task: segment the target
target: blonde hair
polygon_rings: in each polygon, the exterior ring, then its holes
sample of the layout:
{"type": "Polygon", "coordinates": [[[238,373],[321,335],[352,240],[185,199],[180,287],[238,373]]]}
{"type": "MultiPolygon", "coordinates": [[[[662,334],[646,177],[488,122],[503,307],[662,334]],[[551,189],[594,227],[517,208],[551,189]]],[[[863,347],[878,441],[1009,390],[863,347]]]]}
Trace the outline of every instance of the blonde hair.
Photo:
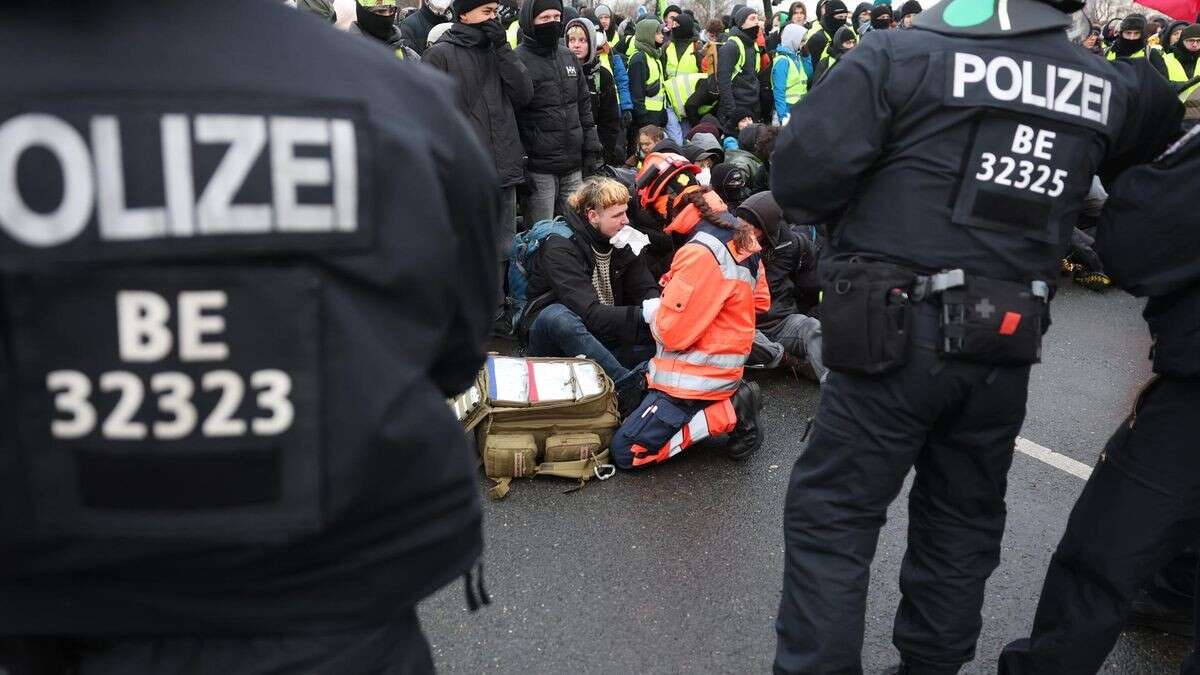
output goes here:
{"type": "Polygon", "coordinates": [[[588,210],[602,211],[613,206],[627,204],[630,198],[629,191],[621,182],[605,177],[591,177],[586,180],[567,200],[570,207],[576,211],[580,216],[585,216],[588,210]]]}

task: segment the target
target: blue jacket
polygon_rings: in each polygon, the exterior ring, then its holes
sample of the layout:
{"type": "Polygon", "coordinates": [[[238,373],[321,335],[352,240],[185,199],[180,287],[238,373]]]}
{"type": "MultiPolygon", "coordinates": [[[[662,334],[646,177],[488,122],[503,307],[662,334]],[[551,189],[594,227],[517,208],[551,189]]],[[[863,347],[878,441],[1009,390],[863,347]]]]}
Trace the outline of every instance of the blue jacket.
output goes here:
{"type": "MultiPolygon", "coordinates": [[[[790,114],[790,107],[786,100],[786,94],[789,64],[787,61],[777,60],[772,67],[771,79],[775,110],[780,120],[790,114]]],[[[805,72],[807,78],[811,81],[812,73],[811,60],[807,57],[801,57],[792,50],[780,44],[776,51],[777,55],[787,56],[791,63],[805,72]]]]}
{"type": "Polygon", "coordinates": [[[618,92],[619,104],[621,110],[633,110],[633,101],[630,93],[628,73],[622,56],[613,51],[610,55],[613,70],[614,78],[618,92]]]}

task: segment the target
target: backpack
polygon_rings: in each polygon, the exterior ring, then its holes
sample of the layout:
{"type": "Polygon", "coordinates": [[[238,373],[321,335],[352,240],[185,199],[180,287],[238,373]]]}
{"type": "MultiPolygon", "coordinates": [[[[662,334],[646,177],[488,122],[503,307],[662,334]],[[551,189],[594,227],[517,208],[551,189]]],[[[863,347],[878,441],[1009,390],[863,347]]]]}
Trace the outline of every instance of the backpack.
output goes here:
{"type": "Polygon", "coordinates": [[[551,220],[543,220],[536,223],[529,229],[515,235],[509,253],[509,265],[507,273],[508,296],[507,300],[512,316],[512,328],[515,334],[518,329],[529,300],[526,296],[534,257],[542,244],[549,236],[555,235],[570,239],[574,233],[562,217],[551,220]]]}
{"type": "Polygon", "coordinates": [[[486,476],[496,484],[488,492],[493,499],[504,499],[514,478],[550,475],[579,481],[570,491],[578,490],[592,477],[605,481],[616,472],[610,461],[609,445],[619,423],[613,382],[595,362],[580,358],[522,358],[490,354],[475,386],[449,403],[467,432],[473,431],[486,476]]]}

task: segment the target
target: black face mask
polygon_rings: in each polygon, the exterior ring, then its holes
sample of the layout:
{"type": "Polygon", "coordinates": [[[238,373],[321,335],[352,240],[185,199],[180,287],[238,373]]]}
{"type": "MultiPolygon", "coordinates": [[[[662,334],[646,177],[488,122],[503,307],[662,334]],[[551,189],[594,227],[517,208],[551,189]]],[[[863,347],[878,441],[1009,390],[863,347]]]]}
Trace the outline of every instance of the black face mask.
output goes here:
{"type": "Polygon", "coordinates": [[[891,28],[891,22],[890,18],[885,18],[873,19],[871,22],[872,28],[878,30],[885,30],[891,28]]]}
{"type": "Polygon", "coordinates": [[[395,14],[389,15],[376,14],[369,9],[356,4],[356,21],[360,28],[366,33],[381,40],[389,39],[394,29],[394,22],[395,14]]]}
{"type": "Polygon", "coordinates": [[[547,49],[552,49],[557,45],[559,40],[562,35],[562,23],[559,21],[537,25],[533,27],[533,36],[536,43],[540,46],[547,49]]]}
{"type": "Polygon", "coordinates": [[[755,26],[750,28],[742,28],[741,30],[752,40],[756,40],[760,30],[760,26],[755,26]]]}
{"type": "Polygon", "coordinates": [[[1142,39],[1134,40],[1128,40],[1123,37],[1119,37],[1114,46],[1115,53],[1119,56],[1130,56],[1144,48],[1144,42],[1142,39]]]}

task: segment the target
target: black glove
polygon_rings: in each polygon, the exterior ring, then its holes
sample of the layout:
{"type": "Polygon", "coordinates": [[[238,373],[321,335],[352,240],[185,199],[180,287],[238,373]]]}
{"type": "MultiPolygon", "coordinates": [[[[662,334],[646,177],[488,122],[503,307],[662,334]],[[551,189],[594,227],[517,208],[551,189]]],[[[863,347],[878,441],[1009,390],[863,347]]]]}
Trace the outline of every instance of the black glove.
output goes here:
{"type": "Polygon", "coordinates": [[[621,119],[623,128],[629,129],[632,124],[633,120],[632,110],[626,109],[621,110],[621,119]]]}
{"type": "Polygon", "coordinates": [[[586,152],[583,158],[583,175],[588,176],[595,175],[600,172],[604,165],[603,157],[600,153],[586,152]]]}
{"type": "Polygon", "coordinates": [[[507,36],[505,30],[499,21],[495,20],[488,20],[477,25],[491,43],[494,48],[500,48],[507,43],[507,36]]]}
{"type": "Polygon", "coordinates": [[[502,3],[501,3],[497,13],[502,26],[506,28],[519,18],[519,11],[517,7],[502,3]]]}

